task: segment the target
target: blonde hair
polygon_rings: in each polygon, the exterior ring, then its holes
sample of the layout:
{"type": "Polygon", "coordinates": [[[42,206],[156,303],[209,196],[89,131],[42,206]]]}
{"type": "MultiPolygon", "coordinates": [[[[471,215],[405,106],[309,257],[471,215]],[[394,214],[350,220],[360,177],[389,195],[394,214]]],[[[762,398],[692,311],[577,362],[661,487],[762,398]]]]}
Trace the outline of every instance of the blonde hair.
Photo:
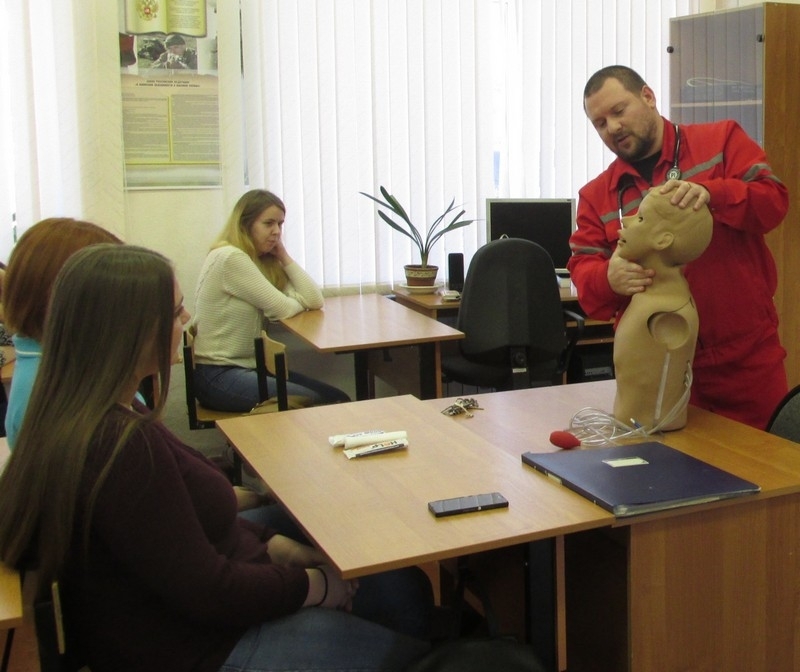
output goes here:
{"type": "Polygon", "coordinates": [[[84,248],[70,256],[55,281],[43,338],[41,362],[15,448],[0,479],[0,560],[12,566],[35,558],[40,586],[46,586],[58,576],[74,539],[79,538],[87,545],[94,503],[112,465],[132,434],[159,419],[169,388],[174,310],[174,274],[171,264],[160,254],[135,246],[102,244],[84,248]],[[140,374],[141,363],[154,355],[158,363],[158,398],[153,411],[141,416],[125,411],[118,403],[140,374]],[[86,508],[78,512],[78,503],[85,479],[94,479],[86,508]],[[76,536],[78,522],[83,522],[83,536],[76,536]]]}
{"type": "Polygon", "coordinates": [[[245,252],[253,261],[268,281],[278,289],[282,291],[288,285],[288,277],[277,259],[272,255],[259,256],[253,243],[251,233],[252,227],[262,213],[269,207],[276,206],[285,214],[286,210],[285,205],[279,197],[269,191],[257,189],[247,192],[240,198],[234,207],[223,229],[211,249],[216,249],[227,245],[231,245],[245,252]]]}

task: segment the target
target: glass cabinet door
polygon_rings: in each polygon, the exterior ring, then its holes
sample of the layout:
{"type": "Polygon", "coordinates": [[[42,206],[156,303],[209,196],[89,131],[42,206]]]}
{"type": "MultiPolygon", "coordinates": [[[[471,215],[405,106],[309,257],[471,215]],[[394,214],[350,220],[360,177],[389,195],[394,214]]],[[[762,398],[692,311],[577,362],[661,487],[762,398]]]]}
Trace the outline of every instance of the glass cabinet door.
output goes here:
{"type": "Polygon", "coordinates": [[[728,119],[736,119],[750,136],[763,146],[763,60],[764,56],[763,35],[764,30],[763,6],[670,19],[670,44],[667,50],[670,55],[670,120],[680,123],[700,123],[728,119]]]}

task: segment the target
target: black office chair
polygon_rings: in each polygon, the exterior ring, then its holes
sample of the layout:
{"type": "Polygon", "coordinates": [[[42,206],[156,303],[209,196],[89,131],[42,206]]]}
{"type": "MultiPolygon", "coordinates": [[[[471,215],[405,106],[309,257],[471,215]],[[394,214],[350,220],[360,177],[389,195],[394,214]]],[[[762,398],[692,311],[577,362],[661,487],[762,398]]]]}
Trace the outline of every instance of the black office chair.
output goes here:
{"type": "Polygon", "coordinates": [[[489,242],[478,250],[472,260],[466,276],[456,328],[465,333],[465,338],[459,342],[460,355],[442,358],[442,370],[446,381],[500,390],[547,386],[563,382],[573,349],[583,330],[584,316],[563,309],[555,270],[549,254],[537,243],[515,238],[505,238],[489,242]],[[575,325],[568,333],[567,320],[575,325]]]}
{"type": "Polygon", "coordinates": [[[766,428],[768,432],[796,442],[800,443],[800,384],[788,392],[775,410],[766,428]]]}

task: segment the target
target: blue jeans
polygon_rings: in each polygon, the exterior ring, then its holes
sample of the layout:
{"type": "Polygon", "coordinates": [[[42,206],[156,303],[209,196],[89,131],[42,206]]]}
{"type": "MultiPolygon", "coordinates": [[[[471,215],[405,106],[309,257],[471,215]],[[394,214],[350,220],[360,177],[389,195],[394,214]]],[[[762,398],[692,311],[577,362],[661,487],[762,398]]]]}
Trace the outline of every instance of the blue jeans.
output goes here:
{"type": "MultiPolygon", "coordinates": [[[[207,408],[221,411],[247,413],[259,403],[258,388],[258,375],[255,369],[247,369],[243,367],[197,364],[194,372],[195,393],[200,404],[207,408]]],[[[315,405],[350,401],[349,396],[337,388],[322,382],[295,372],[290,371],[287,386],[288,394],[309,397],[315,405]]],[[[277,393],[275,377],[267,376],[269,396],[274,397],[277,393]]]]}
{"type": "MultiPolygon", "coordinates": [[[[250,628],[239,641],[220,672],[282,672],[289,670],[300,672],[323,671],[393,672],[403,670],[413,661],[428,651],[431,619],[434,607],[432,587],[425,573],[416,566],[362,577],[354,600],[352,613],[322,608],[304,608],[293,614],[250,628]]],[[[241,517],[266,525],[298,541],[309,543],[301,531],[280,505],[273,504],[239,513],[241,517]]]]}
{"type": "Polygon", "coordinates": [[[219,672],[352,672],[401,672],[430,649],[427,642],[394,632],[387,628],[342,611],[314,607],[302,609],[291,615],[251,628],[239,641],[219,672]]]}
{"type": "MultiPolygon", "coordinates": [[[[426,574],[417,567],[388,571],[359,578],[359,587],[353,602],[353,613],[364,618],[410,636],[427,639],[429,635],[431,618],[434,606],[432,587],[426,574]]],[[[282,535],[304,544],[310,543],[307,537],[282,505],[275,503],[239,512],[239,517],[275,530],[282,535]]]]}

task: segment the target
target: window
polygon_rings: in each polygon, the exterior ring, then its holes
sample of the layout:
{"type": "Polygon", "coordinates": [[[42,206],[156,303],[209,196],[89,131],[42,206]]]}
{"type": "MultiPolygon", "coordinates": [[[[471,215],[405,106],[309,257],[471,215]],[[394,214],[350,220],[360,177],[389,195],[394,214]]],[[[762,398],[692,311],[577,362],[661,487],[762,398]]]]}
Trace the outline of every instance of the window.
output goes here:
{"type": "MultiPolygon", "coordinates": [[[[373,204],[358,192],[376,193],[381,184],[407,206],[414,221],[424,227],[455,197],[470,217],[484,219],[486,198],[577,198],[577,190],[613,159],[586,120],[581,106],[584,83],[597,68],[614,63],[632,64],[660,96],[660,109],[668,109],[666,42],[669,17],[690,12],[690,0],[592,2],[588,0],[559,2],[523,0],[344,0],[329,1],[241,0],[245,157],[250,187],[265,187],[281,195],[287,205],[286,240],[295,257],[327,288],[372,291],[402,280],[402,264],[415,262],[413,248],[378,219],[373,204]]],[[[448,252],[464,252],[468,258],[487,239],[481,222],[443,237],[430,259],[443,269],[448,252]]],[[[235,166],[233,180],[242,185],[243,166],[235,166]]]]}

